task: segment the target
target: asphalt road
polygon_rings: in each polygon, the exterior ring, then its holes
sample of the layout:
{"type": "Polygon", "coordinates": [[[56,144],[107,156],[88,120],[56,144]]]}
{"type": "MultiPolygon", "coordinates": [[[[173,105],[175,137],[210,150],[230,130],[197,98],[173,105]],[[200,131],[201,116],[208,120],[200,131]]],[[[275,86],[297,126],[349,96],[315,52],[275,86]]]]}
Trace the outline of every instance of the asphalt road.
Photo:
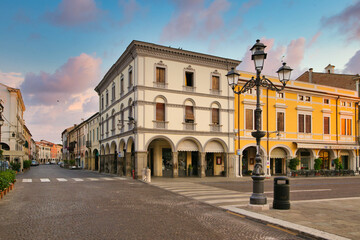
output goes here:
{"type": "Polygon", "coordinates": [[[23,174],[18,175],[14,190],[7,194],[4,199],[0,201],[0,239],[8,240],[15,239],[301,239],[300,237],[279,229],[235,215],[215,207],[135,180],[115,177],[82,170],[67,170],[54,165],[33,167],[23,174]]]}

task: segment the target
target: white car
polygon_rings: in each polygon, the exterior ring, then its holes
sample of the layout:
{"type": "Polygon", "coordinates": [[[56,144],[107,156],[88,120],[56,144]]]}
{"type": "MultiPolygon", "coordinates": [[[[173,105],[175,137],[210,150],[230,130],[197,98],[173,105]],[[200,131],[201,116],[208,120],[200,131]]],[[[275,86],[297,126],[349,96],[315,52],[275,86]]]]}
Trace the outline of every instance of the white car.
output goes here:
{"type": "Polygon", "coordinates": [[[52,164],[56,164],[56,161],[55,160],[51,160],[50,164],[51,163],[52,164]]]}

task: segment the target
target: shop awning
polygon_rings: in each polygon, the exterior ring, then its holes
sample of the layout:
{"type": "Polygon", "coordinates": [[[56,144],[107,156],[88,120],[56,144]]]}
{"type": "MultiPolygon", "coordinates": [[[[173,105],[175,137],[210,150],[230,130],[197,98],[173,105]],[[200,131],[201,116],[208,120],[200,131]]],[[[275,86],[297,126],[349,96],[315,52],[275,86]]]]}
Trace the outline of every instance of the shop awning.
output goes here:
{"type": "Polygon", "coordinates": [[[286,152],[280,148],[275,148],[275,149],[271,151],[270,156],[270,158],[286,158],[286,152]]]}
{"type": "Polygon", "coordinates": [[[300,143],[294,142],[297,144],[297,148],[300,149],[300,148],[307,149],[338,149],[351,150],[360,149],[360,147],[359,145],[343,144],[325,144],[307,143],[300,143]]]}
{"type": "Polygon", "coordinates": [[[194,142],[189,140],[184,140],[186,141],[181,142],[178,147],[178,151],[199,151],[198,147],[194,142]]]}
{"type": "Polygon", "coordinates": [[[220,143],[215,141],[212,141],[208,143],[205,149],[205,152],[210,153],[220,153],[224,152],[224,148],[223,147],[220,143]]]}

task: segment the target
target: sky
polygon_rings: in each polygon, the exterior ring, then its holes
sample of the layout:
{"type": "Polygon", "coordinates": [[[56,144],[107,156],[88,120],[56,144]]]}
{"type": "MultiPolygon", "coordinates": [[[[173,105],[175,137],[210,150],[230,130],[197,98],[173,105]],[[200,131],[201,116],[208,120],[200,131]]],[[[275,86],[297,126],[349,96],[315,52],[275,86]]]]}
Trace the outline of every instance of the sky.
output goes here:
{"type": "Polygon", "coordinates": [[[63,130],[88,118],[98,111],[98,97],[94,89],[104,75],[120,56],[132,40],[138,40],[243,61],[237,68],[243,71],[255,72],[249,50],[258,38],[266,45],[267,57],[263,72],[274,77],[283,60],[293,68],[292,79],[311,68],[316,72],[322,72],[328,64],[334,65],[337,73],[353,74],[360,73],[360,0],[228,0],[51,0],[0,0],[0,83],[17,88],[21,90],[26,109],[24,116],[26,124],[36,141],[43,139],[61,144],[61,134],[63,130]]]}

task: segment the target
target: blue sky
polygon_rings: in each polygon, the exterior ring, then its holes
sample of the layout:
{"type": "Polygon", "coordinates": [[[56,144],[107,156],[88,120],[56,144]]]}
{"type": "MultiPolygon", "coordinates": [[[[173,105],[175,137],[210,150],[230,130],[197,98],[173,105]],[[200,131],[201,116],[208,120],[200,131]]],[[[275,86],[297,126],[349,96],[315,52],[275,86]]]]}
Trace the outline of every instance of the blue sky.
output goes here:
{"type": "Polygon", "coordinates": [[[24,1],[2,0],[0,4],[1,13],[0,18],[0,82],[21,89],[27,109],[25,115],[26,124],[36,140],[45,139],[60,143],[60,135],[63,129],[92,115],[97,109],[97,94],[92,90],[133,39],[135,39],[244,61],[238,68],[247,71],[254,71],[248,50],[259,37],[267,46],[268,57],[264,70],[265,74],[274,75],[282,60],[286,61],[294,70],[293,78],[312,67],[315,72],[322,72],[324,67],[332,63],[338,73],[358,73],[360,68],[360,1],[348,0],[297,0],[246,0],[242,1],[220,0],[174,0],[170,1],[112,0],[41,0],[24,1]]]}

